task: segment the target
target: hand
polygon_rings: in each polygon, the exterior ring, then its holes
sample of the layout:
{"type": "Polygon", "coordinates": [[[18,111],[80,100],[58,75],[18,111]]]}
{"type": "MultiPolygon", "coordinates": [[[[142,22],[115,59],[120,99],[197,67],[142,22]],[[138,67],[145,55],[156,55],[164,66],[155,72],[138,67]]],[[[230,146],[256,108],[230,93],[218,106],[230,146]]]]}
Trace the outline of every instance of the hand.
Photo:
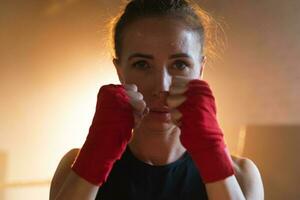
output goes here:
{"type": "Polygon", "coordinates": [[[92,184],[100,186],[104,182],[105,182],[116,160],[120,159],[132,135],[132,130],[134,123],[133,110],[129,102],[129,98],[123,86],[110,84],[101,87],[97,96],[96,111],[85,142],[72,166],[72,170],[80,176],[92,184]]]}
{"type": "Polygon", "coordinates": [[[211,90],[207,82],[197,79],[191,80],[175,77],[170,88],[170,93],[172,97],[169,98],[169,102],[173,108],[177,108],[172,117],[176,122],[180,121],[179,126],[181,130],[180,139],[181,143],[185,147],[192,157],[205,183],[221,180],[229,176],[234,174],[231,159],[223,138],[223,134],[217,120],[215,100],[211,90]],[[180,114],[177,113],[179,109],[180,114]]]}
{"type": "Polygon", "coordinates": [[[138,128],[143,118],[149,113],[149,109],[146,104],[143,98],[143,96],[138,90],[137,86],[134,84],[124,84],[124,87],[126,91],[126,93],[129,98],[129,102],[133,109],[134,119],[135,123],[134,128],[138,128]]]}
{"type": "Polygon", "coordinates": [[[181,119],[182,115],[180,111],[177,109],[186,99],[185,92],[187,91],[188,87],[187,88],[188,82],[192,79],[190,79],[183,77],[175,76],[172,78],[172,82],[169,91],[169,95],[167,98],[167,103],[171,111],[171,116],[172,122],[176,125],[180,127],[181,125],[181,119]]]}

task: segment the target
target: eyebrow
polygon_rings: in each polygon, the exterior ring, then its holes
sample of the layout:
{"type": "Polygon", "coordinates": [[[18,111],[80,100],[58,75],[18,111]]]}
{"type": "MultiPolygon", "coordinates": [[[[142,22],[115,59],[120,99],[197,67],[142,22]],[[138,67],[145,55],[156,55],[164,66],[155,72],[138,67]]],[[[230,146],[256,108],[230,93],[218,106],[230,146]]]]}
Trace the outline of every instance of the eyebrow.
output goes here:
{"type": "MultiPolygon", "coordinates": [[[[135,57],[138,57],[150,59],[154,59],[154,56],[152,55],[140,53],[133,53],[135,54],[131,54],[128,58],[128,60],[130,60],[135,57]]],[[[182,57],[191,58],[191,56],[185,53],[176,53],[178,54],[174,54],[170,56],[168,57],[170,58],[177,58],[182,57]]]]}
{"type": "Polygon", "coordinates": [[[130,60],[135,57],[140,57],[149,59],[153,59],[154,57],[152,55],[139,53],[135,53],[131,55],[128,57],[128,60],[130,60]]]}
{"type": "Polygon", "coordinates": [[[183,57],[190,58],[192,57],[188,54],[184,53],[176,53],[178,54],[174,54],[169,57],[170,58],[176,58],[183,57]]]}

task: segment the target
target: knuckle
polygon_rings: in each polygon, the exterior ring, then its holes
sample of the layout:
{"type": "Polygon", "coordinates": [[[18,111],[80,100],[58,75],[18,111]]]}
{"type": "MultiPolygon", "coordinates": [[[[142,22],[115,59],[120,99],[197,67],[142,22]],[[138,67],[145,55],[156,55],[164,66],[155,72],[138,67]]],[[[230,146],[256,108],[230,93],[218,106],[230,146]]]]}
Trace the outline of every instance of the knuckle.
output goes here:
{"type": "Polygon", "coordinates": [[[146,103],[142,100],[135,100],[133,103],[133,105],[136,111],[140,112],[144,111],[145,107],[146,107],[146,103]]]}
{"type": "Polygon", "coordinates": [[[131,97],[135,100],[142,100],[143,99],[143,95],[141,93],[133,91],[129,91],[131,97]]]}
{"type": "Polygon", "coordinates": [[[135,84],[131,84],[131,86],[132,90],[137,91],[137,86],[135,84]]]}
{"type": "Polygon", "coordinates": [[[140,102],[141,108],[141,110],[144,110],[146,106],[146,105],[145,101],[141,100],[140,102]]]}
{"type": "Polygon", "coordinates": [[[137,97],[140,101],[141,100],[143,99],[143,95],[139,92],[137,92],[137,97]]]}
{"type": "Polygon", "coordinates": [[[134,84],[125,84],[124,87],[126,90],[130,90],[137,91],[137,86],[134,84]]]}
{"type": "Polygon", "coordinates": [[[185,101],[186,97],[182,95],[178,94],[174,95],[170,95],[167,99],[167,103],[169,107],[173,108],[177,107],[183,103],[185,101]]]}
{"type": "Polygon", "coordinates": [[[131,98],[135,97],[134,96],[134,93],[131,91],[126,91],[126,94],[131,98]]]}
{"type": "Polygon", "coordinates": [[[173,95],[179,94],[183,94],[186,90],[187,89],[185,85],[179,86],[174,86],[174,85],[170,87],[170,94],[175,94],[173,95]]]}

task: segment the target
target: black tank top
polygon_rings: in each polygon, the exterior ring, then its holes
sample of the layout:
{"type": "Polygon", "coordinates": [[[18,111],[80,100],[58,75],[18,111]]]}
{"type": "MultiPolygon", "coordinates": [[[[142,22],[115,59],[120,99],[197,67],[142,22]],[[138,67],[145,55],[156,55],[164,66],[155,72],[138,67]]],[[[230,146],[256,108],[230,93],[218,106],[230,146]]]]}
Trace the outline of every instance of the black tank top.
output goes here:
{"type": "Polygon", "coordinates": [[[145,163],[137,159],[130,150],[128,145],[120,160],[116,161],[107,180],[99,189],[95,200],[207,200],[208,198],[206,192],[204,183],[202,181],[198,171],[190,156],[187,152],[178,160],[169,164],[161,166],[153,166],[145,163]]]}

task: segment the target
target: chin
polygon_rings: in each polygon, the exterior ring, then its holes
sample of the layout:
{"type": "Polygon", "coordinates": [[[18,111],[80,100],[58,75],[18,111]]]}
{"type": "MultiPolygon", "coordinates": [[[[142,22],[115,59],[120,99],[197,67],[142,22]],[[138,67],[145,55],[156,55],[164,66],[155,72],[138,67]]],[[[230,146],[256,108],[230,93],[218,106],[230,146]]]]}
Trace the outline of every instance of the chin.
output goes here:
{"type": "Polygon", "coordinates": [[[173,123],[169,122],[164,122],[156,120],[152,120],[150,121],[150,120],[148,121],[143,124],[143,128],[144,128],[150,131],[157,132],[166,132],[174,128],[175,125],[173,123]]]}

